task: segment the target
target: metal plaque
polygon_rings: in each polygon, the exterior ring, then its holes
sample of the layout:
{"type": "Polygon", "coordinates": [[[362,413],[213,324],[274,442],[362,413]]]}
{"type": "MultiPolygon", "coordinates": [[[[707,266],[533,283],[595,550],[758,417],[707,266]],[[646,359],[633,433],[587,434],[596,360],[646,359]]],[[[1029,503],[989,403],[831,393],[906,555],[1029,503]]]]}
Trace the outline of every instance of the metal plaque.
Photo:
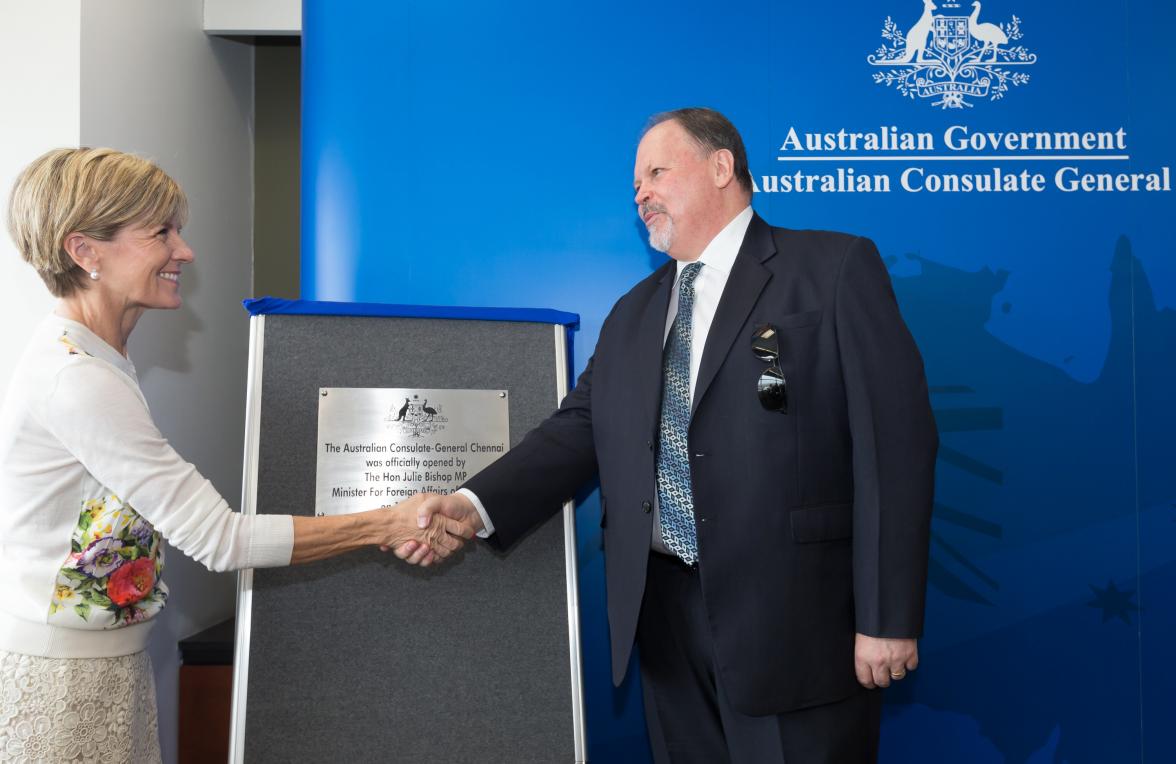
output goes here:
{"type": "Polygon", "coordinates": [[[509,414],[507,391],[386,388],[320,388],[319,397],[316,515],[337,515],[373,509],[398,502],[419,492],[450,493],[473,475],[497,459],[509,448],[509,414]]]}

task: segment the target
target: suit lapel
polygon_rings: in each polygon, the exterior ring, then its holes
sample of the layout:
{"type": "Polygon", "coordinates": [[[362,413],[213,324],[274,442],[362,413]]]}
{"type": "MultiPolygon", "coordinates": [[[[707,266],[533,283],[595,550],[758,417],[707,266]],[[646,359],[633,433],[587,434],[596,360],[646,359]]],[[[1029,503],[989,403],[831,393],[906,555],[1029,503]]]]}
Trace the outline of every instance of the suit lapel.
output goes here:
{"type": "Polygon", "coordinates": [[[656,433],[662,382],[662,360],[668,307],[676,272],[676,264],[672,261],[663,266],[660,279],[655,282],[637,328],[636,345],[634,356],[634,375],[638,394],[642,403],[641,411],[645,414],[650,436],[656,433]]]}
{"type": "Polygon", "coordinates": [[[771,277],[771,272],[762,264],[776,253],[770,227],[758,215],[754,215],[729,275],[705,344],[694,395],[692,410],[696,410],[732,348],[738,339],[737,334],[771,277]]]}

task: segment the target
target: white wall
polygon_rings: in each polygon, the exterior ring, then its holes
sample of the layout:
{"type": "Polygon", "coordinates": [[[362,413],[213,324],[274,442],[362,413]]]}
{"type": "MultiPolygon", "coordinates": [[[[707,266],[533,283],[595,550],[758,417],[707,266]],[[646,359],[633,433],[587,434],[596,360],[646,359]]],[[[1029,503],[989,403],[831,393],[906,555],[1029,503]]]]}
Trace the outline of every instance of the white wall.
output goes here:
{"type": "Polygon", "coordinates": [[[0,5],[0,73],[0,114],[0,184],[0,217],[5,221],[0,234],[0,376],[0,392],[6,389],[15,360],[23,350],[31,329],[55,304],[39,276],[21,259],[6,230],[8,196],[16,176],[31,160],[53,147],[78,145],[80,118],[80,0],[56,0],[52,2],[5,2],[0,5]]]}
{"type": "MultiPolygon", "coordinates": [[[[81,15],[81,140],[84,145],[109,146],[153,158],[186,189],[192,213],[183,234],[196,253],[195,263],[185,269],[183,284],[184,307],[174,312],[154,311],[142,317],[128,348],[157,424],[181,454],[196,465],[236,507],[240,497],[248,323],[240,302],[251,294],[252,256],[252,180],[253,49],[245,43],[210,37],[203,32],[201,0],[85,0],[81,15]]],[[[154,631],[150,651],[155,663],[164,761],[175,761],[178,641],[234,614],[235,575],[210,573],[175,550],[169,549],[165,574],[172,596],[154,631]]]]}

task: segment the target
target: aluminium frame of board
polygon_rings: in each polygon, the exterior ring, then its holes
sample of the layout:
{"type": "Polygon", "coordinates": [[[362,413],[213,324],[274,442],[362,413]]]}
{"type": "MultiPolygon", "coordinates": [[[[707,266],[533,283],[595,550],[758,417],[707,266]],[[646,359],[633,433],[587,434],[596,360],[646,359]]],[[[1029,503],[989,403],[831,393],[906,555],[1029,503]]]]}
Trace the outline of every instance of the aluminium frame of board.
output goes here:
{"type": "MultiPolygon", "coordinates": [[[[265,315],[257,315],[250,318],[249,359],[247,382],[241,511],[245,515],[256,515],[256,504],[260,433],[261,391],[264,351],[265,315]]],[[[244,739],[251,628],[253,569],[245,569],[238,572],[237,593],[236,631],[234,652],[229,761],[234,764],[244,764],[244,739]]]]}
{"type": "MultiPolygon", "coordinates": [[[[575,764],[587,764],[584,705],[578,593],[577,542],[573,500],[564,504],[562,515],[564,530],[570,663],[575,764]]],[[[567,330],[563,325],[555,325],[556,389],[557,406],[562,403],[570,388],[567,330]]]]}
{"type": "MultiPolygon", "coordinates": [[[[575,764],[587,764],[587,759],[579,614],[576,530],[573,501],[567,501],[562,511],[564,537],[573,733],[575,764]]],[[[234,657],[229,761],[233,764],[244,764],[252,608],[253,570],[248,569],[238,572],[236,626],[234,657]]],[[[261,399],[265,334],[265,315],[254,315],[250,320],[249,359],[247,389],[241,512],[248,515],[256,514],[257,480],[259,458],[261,399]]],[[[560,403],[569,390],[567,329],[562,325],[553,325],[556,366],[556,400],[560,403]]]]}

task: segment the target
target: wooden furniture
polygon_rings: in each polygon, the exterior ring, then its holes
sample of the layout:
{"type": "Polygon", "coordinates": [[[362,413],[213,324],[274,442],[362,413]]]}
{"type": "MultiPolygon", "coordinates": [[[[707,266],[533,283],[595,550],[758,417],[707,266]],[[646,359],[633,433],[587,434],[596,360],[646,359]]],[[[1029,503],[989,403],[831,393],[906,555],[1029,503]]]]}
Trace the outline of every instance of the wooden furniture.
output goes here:
{"type": "Polygon", "coordinates": [[[179,764],[204,764],[208,762],[226,762],[228,757],[231,713],[233,646],[235,621],[231,619],[179,642],[182,663],[179,684],[179,709],[178,758],[179,764]]]}

